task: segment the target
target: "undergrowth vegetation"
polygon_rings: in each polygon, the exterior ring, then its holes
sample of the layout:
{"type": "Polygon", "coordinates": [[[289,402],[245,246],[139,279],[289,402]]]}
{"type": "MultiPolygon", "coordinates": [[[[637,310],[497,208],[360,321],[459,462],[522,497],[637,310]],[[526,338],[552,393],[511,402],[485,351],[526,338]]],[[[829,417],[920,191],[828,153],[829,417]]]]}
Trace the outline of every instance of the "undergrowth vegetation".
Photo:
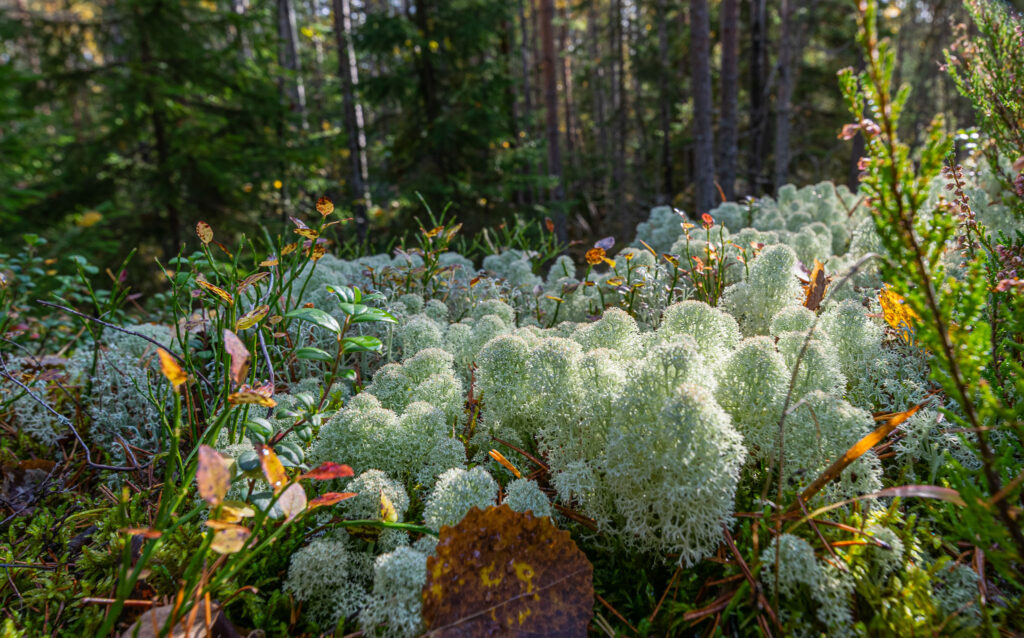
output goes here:
{"type": "MultiPolygon", "coordinates": [[[[1015,117],[982,117],[987,143],[958,149],[937,120],[921,149],[906,147],[896,133],[907,91],[894,90],[892,53],[874,31],[876,5],[868,2],[860,15],[866,69],[839,76],[853,119],[840,135],[866,137],[859,191],[828,183],[780,188],[777,197],[723,204],[695,221],[668,207],[656,208],[627,241],[608,236],[574,257],[554,240],[553,225],[461,241],[455,221],[427,209],[417,241],[388,254],[360,255],[334,250],[324,231],[346,221],[327,199],[293,217],[291,232],[224,247],[203,221],[181,256],[161,266],[167,291],[141,305],[120,272],[97,273],[83,258],[49,262],[39,238],[29,236],[20,254],[4,258],[0,414],[3,420],[2,635],[151,635],[221,625],[273,635],[406,636],[491,631],[610,635],[977,635],[1024,631],[1022,503],[1022,264],[1021,97],[1015,93],[1015,117]]],[[[1007,67],[984,44],[964,42],[948,63],[979,109],[1002,85],[1007,67]]],[[[1020,39],[1021,22],[978,4],[976,18],[995,43],[1020,39]]]]}

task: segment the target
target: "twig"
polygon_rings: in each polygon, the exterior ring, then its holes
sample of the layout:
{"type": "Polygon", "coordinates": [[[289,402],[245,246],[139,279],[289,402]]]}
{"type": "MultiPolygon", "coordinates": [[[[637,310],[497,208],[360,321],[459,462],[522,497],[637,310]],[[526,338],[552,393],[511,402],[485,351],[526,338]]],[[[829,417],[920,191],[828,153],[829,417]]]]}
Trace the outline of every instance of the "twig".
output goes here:
{"type": "Polygon", "coordinates": [[[639,631],[630,623],[612,606],[603,598],[595,592],[596,599],[614,614],[618,619],[629,627],[635,634],[639,634],[639,631]]]}
{"type": "Polygon", "coordinates": [[[546,471],[549,471],[549,466],[531,454],[520,448],[496,437],[492,436],[492,440],[501,444],[519,453],[546,471]]]}
{"type": "MultiPolygon", "coordinates": [[[[37,299],[36,303],[61,310],[111,329],[140,338],[157,346],[165,351],[182,364],[187,364],[184,358],[166,349],[164,345],[152,338],[134,331],[126,329],[70,308],[57,304],[37,299]]],[[[215,389],[215,386],[201,373],[196,369],[195,373],[210,389],[215,389]]]]}
{"type": "Polygon", "coordinates": [[[113,471],[137,471],[147,467],[136,464],[132,466],[115,466],[96,463],[93,461],[88,447],[71,420],[55,410],[44,400],[26,385],[11,375],[2,357],[0,357],[0,374],[17,385],[28,394],[31,398],[57,418],[59,422],[68,427],[84,450],[87,464],[92,468],[113,471]]]}
{"type": "Polygon", "coordinates": [[[733,554],[744,576],[750,584],[753,591],[756,595],[759,607],[768,614],[774,624],[780,631],[784,632],[783,628],[779,621],[774,609],[769,603],[763,593],[759,584],[753,576],[751,571],[739,551],[727,526],[723,525],[723,529],[726,542],[730,550],[733,554]]]}

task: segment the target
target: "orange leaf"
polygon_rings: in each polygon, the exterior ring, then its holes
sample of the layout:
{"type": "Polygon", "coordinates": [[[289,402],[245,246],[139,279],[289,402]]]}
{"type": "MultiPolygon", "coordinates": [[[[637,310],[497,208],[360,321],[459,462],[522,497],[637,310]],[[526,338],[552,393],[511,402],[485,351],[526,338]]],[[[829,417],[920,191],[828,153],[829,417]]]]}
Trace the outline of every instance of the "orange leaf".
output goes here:
{"type": "Polygon", "coordinates": [[[293,232],[305,238],[310,239],[317,239],[319,235],[318,231],[308,228],[294,228],[293,232]]]}
{"type": "Polygon", "coordinates": [[[204,221],[199,221],[196,226],[196,233],[198,237],[204,245],[208,245],[213,239],[214,234],[211,226],[204,221]]]}
{"type": "Polygon", "coordinates": [[[522,478],[521,472],[505,457],[497,449],[492,449],[489,454],[492,458],[511,472],[518,478],[522,478]]]}
{"type": "Polygon", "coordinates": [[[287,255],[295,251],[298,247],[298,243],[291,243],[282,247],[281,252],[281,256],[287,255]]]}
{"type": "Polygon", "coordinates": [[[830,282],[830,278],[826,277],[823,264],[819,260],[815,259],[813,268],[810,274],[808,283],[804,286],[805,296],[804,306],[813,311],[817,311],[823,299],[828,286],[830,282]]]}
{"type": "Polygon", "coordinates": [[[330,506],[347,499],[357,496],[358,494],[354,492],[345,492],[341,493],[335,492],[328,492],[316,498],[309,502],[308,507],[311,510],[319,507],[330,506]]]}
{"type": "Polygon", "coordinates": [[[239,387],[238,391],[229,395],[227,399],[229,403],[234,405],[247,404],[253,404],[265,407],[274,407],[277,405],[272,396],[274,388],[268,384],[254,388],[250,387],[248,384],[244,384],[239,387]]]}
{"type": "Polygon", "coordinates": [[[243,342],[230,330],[224,329],[223,334],[225,349],[230,357],[230,376],[235,385],[241,385],[244,381],[248,373],[250,354],[243,342]]]}
{"type": "Polygon", "coordinates": [[[177,392],[179,387],[187,381],[187,375],[172,355],[162,348],[158,348],[158,354],[160,362],[161,371],[177,392]]]}
{"type": "Polygon", "coordinates": [[[457,526],[441,528],[436,554],[427,558],[427,581],[423,590],[423,616],[429,635],[441,638],[510,635],[585,636],[593,614],[594,594],[592,583],[593,567],[572,541],[568,532],[559,530],[546,518],[513,511],[506,505],[484,509],[473,508],[457,526]]]}
{"type": "Polygon", "coordinates": [[[230,293],[229,293],[223,289],[204,280],[197,280],[197,284],[204,289],[230,304],[233,305],[234,301],[230,293]]]}
{"type": "Polygon", "coordinates": [[[885,321],[893,328],[904,342],[910,344],[913,340],[915,324],[919,322],[920,318],[906,303],[904,298],[892,290],[889,285],[885,284],[879,294],[879,302],[882,308],[885,321]]]}
{"type": "Polygon", "coordinates": [[[310,252],[310,259],[315,262],[322,258],[326,253],[326,247],[320,244],[318,244],[312,248],[310,252]]]}
{"type": "Polygon", "coordinates": [[[161,531],[148,528],[125,528],[118,531],[121,533],[133,536],[141,536],[147,539],[154,539],[159,538],[163,535],[161,531]]]}
{"type": "Polygon", "coordinates": [[[261,463],[264,475],[276,494],[280,491],[288,480],[282,463],[274,451],[270,446],[258,443],[255,447],[261,463]]]}
{"type": "Polygon", "coordinates": [[[835,461],[810,485],[797,497],[807,502],[826,485],[839,477],[843,470],[877,444],[903,423],[911,417],[930,401],[930,397],[904,412],[896,414],[860,440],[835,461]]]}
{"type": "Polygon", "coordinates": [[[231,461],[223,456],[210,446],[200,445],[198,452],[198,465],[196,475],[196,482],[200,496],[211,506],[216,506],[222,502],[230,486],[231,478],[229,467],[231,461]]]}
{"type": "Polygon", "coordinates": [[[301,484],[294,482],[289,485],[281,494],[277,502],[285,516],[287,521],[291,521],[307,508],[307,496],[301,484]]]}
{"type": "Polygon", "coordinates": [[[271,257],[259,263],[259,267],[269,267],[278,265],[279,261],[276,257],[271,257]]]}
{"type": "Polygon", "coordinates": [[[266,304],[257,306],[237,319],[235,325],[235,330],[239,331],[251,328],[264,318],[270,312],[270,307],[266,304]]]}
{"type": "Polygon", "coordinates": [[[299,476],[298,479],[330,480],[334,479],[354,476],[354,472],[350,466],[327,461],[310,471],[299,476]]]}
{"type": "Polygon", "coordinates": [[[325,196],[321,196],[316,203],[316,210],[324,217],[330,215],[334,210],[334,205],[332,201],[325,196]]]}

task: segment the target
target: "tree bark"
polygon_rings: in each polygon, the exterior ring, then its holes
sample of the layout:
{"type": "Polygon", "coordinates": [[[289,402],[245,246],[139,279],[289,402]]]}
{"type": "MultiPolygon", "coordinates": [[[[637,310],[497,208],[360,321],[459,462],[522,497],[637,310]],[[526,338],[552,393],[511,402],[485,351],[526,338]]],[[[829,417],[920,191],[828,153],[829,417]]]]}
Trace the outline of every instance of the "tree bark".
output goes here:
{"type": "Polygon", "coordinates": [[[695,162],[694,171],[696,191],[696,217],[708,212],[714,207],[716,191],[714,183],[714,145],[712,125],[712,94],[710,60],[710,29],[707,0],[691,0],[690,6],[691,16],[691,33],[694,127],[694,142],[695,162]]]}
{"type": "MultiPolygon", "coordinates": [[[[522,77],[522,92],[523,108],[520,120],[520,128],[524,133],[532,128],[534,107],[534,102],[532,98],[530,52],[530,30],[525,11],[525,0],[517,0],[518,19],[520,23],[521,33],[520,57],[522,77]]],[[[526,161],[526,174],[531,177],[528,188],[523,191],[524,203],[531,205],[537,202],[535,180],[531,178],[535,175],[533,161],[526,161]]],[[[517,132],[515,138],[518,144],[524,139],[517,132]]]]}
{"type": "Polygon", "coordinates": [[[612,148],[612,174],[613,214],[616,219],[622,220],[627,217],[625,213],[625,199],[624,195],[626,154],[627,118],[625,67],[623,48],[624,43],[623,14],[623,0],[615,0],[610,18],[614,21],[612,45],[614,49],[613,56],[613,98],[614,136],[612,148]]]}
{"type": "Polygon", "coordinates": [[[660,64],[659,83],[659,113],[661,133],[661,160],[662,166],[661,195],[658,203],[665,204],[671,204],[674,193],[673,164],[671,149],[671,98],[669,91],[670,66],[668,36],[668,11],[667,0],[658,0],[658,44],[660,64]]]}
{"type": "Polygon", "coordinates": [[[540,25],[546,119],[546,131],[548,158],[548,176],[556,181],[550,193],[551,204],[555,227],[556,236],[561,243],[566,244],[568,239],[566,216],[563,206],[564,198],[564,191],[558,122],[559,122],[555,47],[553,29],[554,7],[554,0],[540,0],[541,8],[540,25]]]}
{"type": "Polygon", "coordinates": [[[349,160],[349,190],[358,238],[364,240],[368,227],[367,209],[371,205],[368,189],[368,163],[366,151],[366,140],[362,108],[356,94],[358,83],[358,70],[353,42],[351,37],[352,29],[351,6],[350,0],[333,0],[334,23],[338,53],[339,75],[341,79],[345,128],[348,140],[349,160]]]}
{"type": "Polygon", "coordinates": [[[793,16],[794,0],[781,0],[780,13],[779,56],[778,61],[779,83],[776,101],[774,186],[776,191],[788,181],[790,160],[791,110],[795,80],[794,65],[794,40],[793,16]]]}
{"type": "Polygon", "coordinates": [[[299,113],[303,130],[308,128],[305,90],[301,72],[301,63],[298,51],[298,37],[294,6],[291,0],[277,0],[277,6],[278,12],[279,64],[293,76],[283,82],[291,108],[299,113]]]}
{"type": "Polygon", "coordinates": [[[721,80],[721,106],[719,132],[720,155],[719,164],[719,181],[726,199],[732,201],[735,197],[737,142],[738,79],[739,75],[738,61],[739,51],[739,0],[722,0],[721,9],[721,80]]]}
{"type": "Polygon", "coordinates": [[[747,164],[747,177],[749,194],[757,196],[763,192],[763,177],[765,158],[768,150],[767,125],[768,115],[765,73],[766,69],[767,23],[767,15],[766,0],[751,0],[751,28],[750,83],[749,87],[751,107],[750,115],[751,127],[751,138],[750,153],[747,164]]]}

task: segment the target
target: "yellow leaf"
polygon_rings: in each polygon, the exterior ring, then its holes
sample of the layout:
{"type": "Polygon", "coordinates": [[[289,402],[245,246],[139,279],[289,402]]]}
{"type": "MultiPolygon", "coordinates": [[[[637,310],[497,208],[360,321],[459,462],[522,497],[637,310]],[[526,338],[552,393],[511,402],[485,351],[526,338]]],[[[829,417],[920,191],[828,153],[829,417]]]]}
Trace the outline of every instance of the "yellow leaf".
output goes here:
{"type": "Polygon", "coordinates": [[[260,321],[269,313],[270,309],[268,305],[261,305],[254,308],[237,319],[235,326],[236,331],[246,330],[254,326],[260,321]]]}
{"type": "Polygon", "coordinates": [[[252,274],[245,278],[239,285],[236,292],[239,294],[252,285],[270,276],[269,271],[261,271],[252,274]]]}
{"type": "Polygon", "coordinates": [[[398,518],[398,514],[392,502],[382,490],[380,493],[380,516],[382,521],[389,522],[397,522],[398,518]]]}
{"type": "Polygon", "coordinates": [[[216,521],[207,521],[207,526],[215,528],[214,537],[210,545],[210,549],[220,554],[230,554],[235,553],[243,549],[252,532],[249,529],[241,525],[229,524],[215,525],[216,521]]]}
{"type": "Polygon", "coordinates": [[[511,472],[518,478],[522,478],[521,472],[505,457],[497,449],[493,449],[488,453],[492,458],[511,472]]]}
{"type": "Polygon", "coordinates": [[[217,521],[227,523],[237,523],[243,518],[251,517],[255,516],[255,511],[245,503],[238,501],[223,501],[218,511],[217,521]]]}
{"type": "Polygon", "coordinates": [[[317,244],[311,249],[310,254],[310,259],[315,262],[322,258],[326,253],[326,247],[320,244],[317,244]]]}
{"type": "Polygon", "coordinates": [[[319,234],[317,230],[308,228],[294,228],[293,232],[305,238],[310,239],[315,239],[319,237],[319,234]]]}
{"type": "Polygon", "coordinates": [[[295,251],[298,247],[298,243],[291,243],[282,247],[281,254],[283,256],[287,255],[295,251]]]}
{"type": "Polygon", "coordinates": [[[280,460],[272,448],[268,445],[258,444],[256,450],[259,456],[262,468],[267,481],[276,493],[280,492],[287,480],[287,477],[283,466],[280,460]]]}
{"type": "Polygon", "coordinates": [[[201,279],[197,280],[197,284],[204,289],[230,304],[233,305],[234,301],[230,293],[221,288],[206,281],[201,279]]]}
{"type": "Polygon", "coordinates": [[[211,226],[204,221],[199,221],[196,226],[196,233],[198,237],[204,245],[208,245],[213,239],[214,234],[211,226]]]}
{"type": "Polygon", "coordinates": [[[229,467],[232,459],[226,458],[212,448],[206,445],[200,445],[198,453],[198,463],[196,475],[196,482],[200,496],[211,506],[215,506],[221,503],[230,486],[231,478],[229,467]]]}
{"type": "Polygon", "coordinates": [[[879,294],[879,302],[882,308],[885,321],[894,329],[902,340],[908,344],[912,343],[914,337],[915,325],[920,321],[920,317],[907,305],[904,298],[892,290],[889,285],[885,284],[879,294]]]}
{"type": "Polygon", "coordinates": [[[177,393],[179,386],[186,382],[188,376],[172,355],[161,347],[158,352],[161,367],[161,371],[171,384],[177,393]]]}
{"type": "Polygon", "coordinates": [[[334,205],[332,201],[324,195],[317,200],[316,209],[323,217],[330,215],[334,210],[334,205]]]}
{"type": "Polygon", "coordinates": [[[272,257],[259,263],[259,266],[264,267],[270,267],[278,265],[279,262],[277,258],[272,257]]]}

